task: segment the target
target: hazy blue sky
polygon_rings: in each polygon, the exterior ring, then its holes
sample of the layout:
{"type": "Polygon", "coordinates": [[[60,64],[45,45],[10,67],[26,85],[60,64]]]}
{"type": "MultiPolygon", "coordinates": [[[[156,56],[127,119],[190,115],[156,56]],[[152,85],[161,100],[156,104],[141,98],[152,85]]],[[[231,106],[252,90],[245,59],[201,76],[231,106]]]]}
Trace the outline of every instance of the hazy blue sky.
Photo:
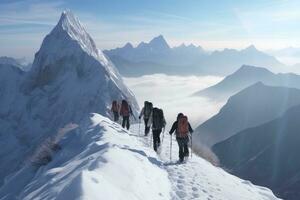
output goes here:
{"type": "Polygon", "coordinates": [[[242,48],[254,43],[260,49],[280,48],[290,46],[300,47],[300,0],[255,0],[249,1],[243,0],[239,1],[227,0],[149,0],[58,0],[0,0],[0,55],[33,57],[33,53],[37,51],[44,36],[51,30],[58,20],[62,10],[69,8],[76,14],[95,40],[99,48],[104,49],[124,45],[127,40],[135,44],[142,40],[148,41],[156,35],[163,34],[172,47],[183,42],[200,45],[207,49],[234,48],[242,48]]]}

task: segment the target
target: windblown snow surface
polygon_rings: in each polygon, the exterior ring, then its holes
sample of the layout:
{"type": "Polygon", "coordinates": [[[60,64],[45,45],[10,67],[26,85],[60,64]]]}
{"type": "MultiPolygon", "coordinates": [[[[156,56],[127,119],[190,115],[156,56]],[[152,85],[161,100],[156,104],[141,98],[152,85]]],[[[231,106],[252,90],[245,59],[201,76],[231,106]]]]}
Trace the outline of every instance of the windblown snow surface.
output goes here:
{"type": "Polygon", "coordinates": [[[201,158],[195,155],[183,164],[177,164],[177,146],[174,139],[172,153],[173,158],[171,162],[169,148],[170,136],[164,135],[160,154],[156,154],[150,147],[151,139],[141,136],[139,132],[139,125],[133,125],[131,131],[126,131],[118,124],[98,114],[92,114],[89,118],[82,120],[78,127],[66,133],[59,142],[61,149],[52,155],[52,161],[44,166],[37,168],[29,164],[25,166],[14,175],[6,179],[4,186],[0,190],[0,200],[7,200],[19,199],[26,200],[41,199],[45,200],[56,199],[86,199],[90,200],[97,199],[124,200],[147,199],[151,200],[168,199],[243,200],[272,200],[277,199],[269,189],[253,185],[248,181],[242,180],[225,172],[221,169],[213,166],[201,158]]]}

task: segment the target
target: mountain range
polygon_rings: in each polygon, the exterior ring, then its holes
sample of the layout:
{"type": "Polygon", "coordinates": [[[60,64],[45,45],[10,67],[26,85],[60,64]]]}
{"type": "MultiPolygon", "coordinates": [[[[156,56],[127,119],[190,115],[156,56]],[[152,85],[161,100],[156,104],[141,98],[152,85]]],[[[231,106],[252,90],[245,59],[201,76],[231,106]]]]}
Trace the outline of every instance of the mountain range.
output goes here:
{"type": "Polygon", "coordinates": [[[196,143],[203,144],[210,147],[217,143],[225,140],[234,135],[238,132],[248,128],[260,125],[272,120],[282,115],[285,111],[294,106],[300,104],[300,89],[282,87],[268,86],[260,82],[248,87],[229,98],[227,102],[217,114],[196,128],[194,136],[196,143]]]}
{"type": "Polygon", "coordinates": [[[278,70],[284,68],[283,64],[279,62],[276,58],[256,49],[253,45],[241,50],[227,49],[220,51],[207,52],[202,47],[193,45],[194,44],[186,45],[183,44],[177,47],[170,47],[162,35],[153,38],[149,43],[142,42],[135,47],[132,44],[128,43],[123,47],[104,51],[105,54],[114,62],[121,73],[126,76],[138,76],[147,74],[160,73],[183,75],[227,75],[234,72],[236,70],[242,65],[252,65],[265,66],[271,69],[278,70]]]}
{"type": "Polygon", "coordinates": [[[34,153],[48,141],[55,141],[60,129],[64,127],[68,124],[76,124],[92,113],[99,113],[105,116],[111,116],[110,109],[112,100],[128,99],[135,115],[139,109],[136,99],[133,94],[124,83],[118,71],[111,62],[102,52],[98,50],[93,40],[77,18],[69,11],[64,11],[61,16],[59,21],[50,33],[45,37],[39,50],[35,55],[34,61],[31,69],[27,72],[20,70],[18,66],[10,64],[0,64],[0,143],[1,147],[0,152],[0,187],[4,184],[6,179],[17,171],[22,167],[29,164],[34,153]]]}
{"type": "Polygon", "coordinates": [[[29,71],[32,65],[32,63],[28,63],[24,58],[17,59],[10,57],[5,56],[1,56],[0,59],[0,64],[4,64],[17,66],[18,67],[22,70],[25,71],[29,71]]]}
{"type": "Polygon", "coordinates": [[[241,67],[231,75],[227,76],[221,81],[217,84],[195,93],[194,95],[205,96],[215,100],[227,100],[229,96],[233,95],[245,88],[257,82],[261,82],[267,85],[274,86],[279,86],[296,88],[300,88],[300,76],[296,74],[292,73],[280,73],[276,74],[270,71],[265,68],[252,66],[244,65],[241,67]]]}
{"type": "Polygon", "coordinates": [[[271,188],[280,198],[291,200],[298,200],[300,196],[299,188],[300,186],[300,163],[299,159],[300,143],[300,134],[299,136],[300,125],[299,120],[300,106],[298,105],[291,108],[282,115],[273,120],[258,126],[242,130],[226,140],[213,146],[213,150],[219,158],[221,165],[235,175],[252,181],[253,183],[271,188]]]}

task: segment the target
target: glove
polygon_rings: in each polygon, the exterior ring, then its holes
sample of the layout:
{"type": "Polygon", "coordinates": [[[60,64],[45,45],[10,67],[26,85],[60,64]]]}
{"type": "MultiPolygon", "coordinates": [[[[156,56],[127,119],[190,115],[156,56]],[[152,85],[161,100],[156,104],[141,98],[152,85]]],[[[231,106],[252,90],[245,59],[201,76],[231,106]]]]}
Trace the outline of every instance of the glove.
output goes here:
{"type": "Polygon", "coordinates": [[[139,119],[141,119],[141,116],[139,116],[139,119]]]}
{"type": "Polygon", "coordinates": [[[173,135],[171,134],[173,133],[169,132],[170,135],[173,135]]]}

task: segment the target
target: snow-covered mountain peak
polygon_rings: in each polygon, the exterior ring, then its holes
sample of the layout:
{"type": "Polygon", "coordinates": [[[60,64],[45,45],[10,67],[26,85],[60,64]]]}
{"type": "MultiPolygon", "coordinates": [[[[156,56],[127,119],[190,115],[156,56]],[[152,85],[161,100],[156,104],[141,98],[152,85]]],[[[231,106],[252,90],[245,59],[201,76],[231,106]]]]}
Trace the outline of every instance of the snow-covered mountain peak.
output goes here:
{"type": "Polygon", "coordinates": [[[132,44],[129,42],[127,42],[124,46],[123,48],[126,49],[133,49],[134,48],[132,44]]]}
{"type": "Polygon", "coordinates": [[[152,39],[149,43],[150,46],[154,49],[163,50],[168,49],[170,48],[168,44],[162,35],[160,35],[152,39]]]}
{"type": "Polygon", "coordinates": [[[197,46],[196,46],[192,43],[190,44],[186,47],[193,48],[197,48],[197,46]]]}
{"type": "Polygon", "coordinates": [[[53,30],[51,34],[55,34],[55,32],[65,31],[72,39],[77,41],[84,50],[91,54],[97,55],[97,49],[94,41],[93,40],[82,25],[77,17],[69,10],[66,10],[62,12],[59,22],[53,30]]]}
{"type": "Polygon", "coordinates": [[[253,52],[257,52],[258,51],[256,47],[253,45],[251,45],[249,46],[243,50],[241,51],[253,52]]]}
{"type": "Polygon", "coordinates": [[[101,51],[98,50],[95,43],[91,37],[87,32],[78,19],[71,11],[67,10],[62,13],[59,21],[52,31],[47,35],[43,41],[39,51],[36,53],[33,65],[33,70],[41,71],[44,70],[45,66],[49,66],[54,64],[58,62],[64,58],[81,57],[84,53],[95,58],[96,60],[100,61],[103,66],[109,62],[106,58],[101,51]]]}
{"type": "Polygon", "coordinates": [[[164,37],[162,36],[164,35],[159,35],[155,37],[149,42],[151,43],[155,43],[156,42],[161,43],[165,43],[166,41],[164,37]]]}
{"type": "MultiPolygon", "coordinates": [[[[138,107],[133,95],[124,83],[119,73],[115,68],[112,62],[96,47],[95,43],[78,19],[71,11],[67,10],[62,13],[57,24],[49,34],[45,38],[42,43],[40,50],[36,53],[33,65],[32,70],[24,85],[24,92],[29,93],[38,88],[48,88],[56,86],[64,90],[70,91],[65,87],[86,87],[85,92],[88,92],[85,97],[91,99],[95,99],[102,98],[102,101],[96,102],[102,106],[93,104],[93,109],[97,107],[97,112],[104,114],[112,99],[127,99],[132,101],[132,106],[134,111],[138,107]],[[101,106],[101,111],[98,110],[101,106]]],[[[61,95],[65,98],[70,98],[70,95],[61,95]]],[[[82,91],[78,90],[74,90],[74,96],[76,92],[81,93],[82,91]]]]}

